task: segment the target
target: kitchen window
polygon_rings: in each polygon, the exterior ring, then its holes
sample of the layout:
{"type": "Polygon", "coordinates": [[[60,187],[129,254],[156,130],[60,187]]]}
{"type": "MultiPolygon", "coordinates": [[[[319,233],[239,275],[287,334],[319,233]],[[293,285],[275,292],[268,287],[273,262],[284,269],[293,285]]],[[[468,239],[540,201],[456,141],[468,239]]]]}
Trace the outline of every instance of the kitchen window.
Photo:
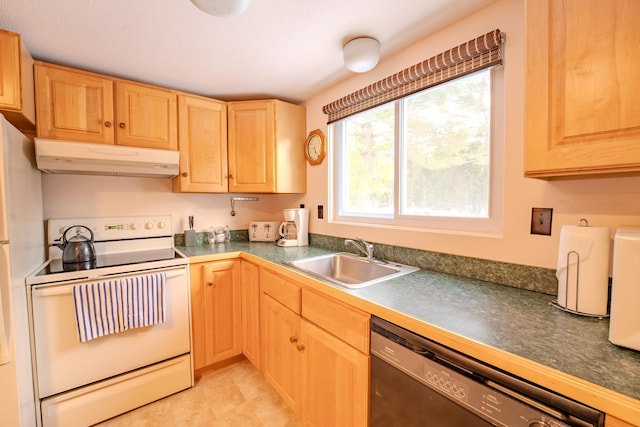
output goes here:
{"type": "Polygon", "coordinates": [[[503,121],[502,70],[488,68],[440,84],[330,123],[329,131],[332,148],[331,168],[332,192],[331,221],[352,224],[438,230],[452,232],[499,234],[502,228],[503,121]]]}

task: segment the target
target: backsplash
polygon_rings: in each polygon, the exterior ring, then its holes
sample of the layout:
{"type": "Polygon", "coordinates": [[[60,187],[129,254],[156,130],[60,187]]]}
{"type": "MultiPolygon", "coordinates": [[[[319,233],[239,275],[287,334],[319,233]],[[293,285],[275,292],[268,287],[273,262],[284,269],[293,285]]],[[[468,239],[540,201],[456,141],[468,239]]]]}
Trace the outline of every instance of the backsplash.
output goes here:
{"type": "MultiPolygon", "coordinates": [[[[374,255],[378,258],[415,266],[424,269],[475,279],[552,295],[557,295],[557,281],[554,270],[545,268],[521,265],[421,250],[382,244],[373,242],[375,246],[374,255]]],[[[338,252],[350,252],[357,253],[354,249],[345,247],[343,238],[310,233],[310,245],[338,252]]],[[[248,230],[231,230],[231,241],[248,241],[248,230]]],[[[208,232],[196,232],[196,245],[208,244],[208,232]]],[[[184,234],[174,234],[175,246],[184,246],[184,234]]]]}
{"type": "MultiPolygon", "coordinates": [[[[248,230],[230,230],[230,240],[235,241],[248,241],[249,239],[248,230]]],[[[209,244],[208,232],[196,232],[196,245],[202,245],[209,244]]],[[[174,246],[184,246],[184,233],[174,234],[174,246]]]]}
{"type": "MultiPolygon", "coordinates": [[[[554,270],[545,268],[528,266],[461,256],[393,246],[375,243],[374,256],[378,258],[415,266],[421,268],[490,282],[552,295],[557,295],[557,281],[554,270]]],[[[354,249],[345,247],[343,238],[322,235],[310,234],[310,245],[336,251],[359,253],[354,249]]]]}

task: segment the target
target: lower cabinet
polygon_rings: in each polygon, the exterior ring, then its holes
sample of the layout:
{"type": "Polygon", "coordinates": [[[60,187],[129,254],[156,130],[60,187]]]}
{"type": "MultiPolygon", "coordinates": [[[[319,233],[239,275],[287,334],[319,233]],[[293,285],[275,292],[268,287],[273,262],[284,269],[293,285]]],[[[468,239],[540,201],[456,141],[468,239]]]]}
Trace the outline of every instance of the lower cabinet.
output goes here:
{"type": "Polygon", "coordinates": [[[263,359],[262,367],[264,375],[267,380],[296,413],[300,412],[301,363],[299,346],[303,345],[299,342],[299,324],[300,318],[298,314],[284,306],[267,294],[262,294],[261,299],[261,340],[263,347],[263,359]]]}
{"type": "Polygon", "coordinates": [[[244,259],[241,262],[242,315],[241,313],[242,338],[242,352],[253,365],[259,369],[261,368],[260,351],[260,293],[259,270],[258,266],[244,259]]]}
{"type": "Polygon", "coordinates": [[[242,343],[241,306],[242,300],[241,277],[241,260],[225,260],[192,264],[190,270],[192,317],[192,333],[194,369],[197,370],[242,354],[242,343]]]}
{"type": "MultiPolygon", "coordinates": [[[[192,332],[194,369],[198,370],[243,354],[260,369],[267,380],[300,418],[305,426],[327,427],[342,426],[350,427],[367,426],[369,417],[370,327],[370,314],[300,284],[289,276],[240,258],[236,259],[196,263],[190,265],[192,317],[192,332]]],[[[607,414],[604,427],[631,427],[635,425],[607,414]]]]}
{"type": "Polygon", "coordinates": [[[306,320],[302,319],[300,328],[301,364],[301,414],[305,426],[368,426],[369,356],[360,352],[339,339],[306,320]]]}
{"type": "Polygon", "coordinates": [[[306,426],[368,426],[369,357],[368,353],[369,315],[330,298],[305,289],[293,282],[263,267],[260,272],[261,286],[261,320],[262,368],[266,379],[298,414],[306,426]],[[357,331],[365,332],[365,336],[358,337],[357,331]],[[343,323],[346,318],[356,322],[343,323]],[[310,318],[305,317],[306,312],[310,313],[310,318]],[[337,329],[332,325],[341,325],[337,329]]]}

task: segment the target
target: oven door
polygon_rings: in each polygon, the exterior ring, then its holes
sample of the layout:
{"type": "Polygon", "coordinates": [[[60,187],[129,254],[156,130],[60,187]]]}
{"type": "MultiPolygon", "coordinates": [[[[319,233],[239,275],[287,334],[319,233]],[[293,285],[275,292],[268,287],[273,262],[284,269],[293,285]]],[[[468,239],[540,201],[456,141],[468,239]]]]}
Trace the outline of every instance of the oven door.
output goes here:
{"type": "Polygon", "coordinates": [[[105,336],[83,343],[79,340],[72,289],[79,281],[32,286],[31,293],[32,328],[37,374],[38,397],[42,398],[91,383],[190,352],[190,301],[187,265],[179,266],[113,276],[108,278],[133,276],[161,272],[166,272],[165,293],[166,310],[164,323],[105,336]]]}

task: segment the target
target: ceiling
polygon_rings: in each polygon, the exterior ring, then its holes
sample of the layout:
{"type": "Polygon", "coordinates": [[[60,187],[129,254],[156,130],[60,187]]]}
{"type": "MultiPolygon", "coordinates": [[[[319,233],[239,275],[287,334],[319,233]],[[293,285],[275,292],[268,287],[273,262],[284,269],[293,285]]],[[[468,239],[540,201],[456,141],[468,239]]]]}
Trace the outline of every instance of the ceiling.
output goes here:
{"type": "Polygon", "coordinates": [[[382,58],[459,19],[488,4],[493,0],[252,0],[247,10],[240,16],[221,18],[207,15],[187,0],[1,0],[0,28],[20,33],[33,58],[226,100],[275,97],[297,103],[302,102],[352,74],[342,64],[342,46],[352,38],[365,35],[377,38],[381,43],[382,58]]]}

